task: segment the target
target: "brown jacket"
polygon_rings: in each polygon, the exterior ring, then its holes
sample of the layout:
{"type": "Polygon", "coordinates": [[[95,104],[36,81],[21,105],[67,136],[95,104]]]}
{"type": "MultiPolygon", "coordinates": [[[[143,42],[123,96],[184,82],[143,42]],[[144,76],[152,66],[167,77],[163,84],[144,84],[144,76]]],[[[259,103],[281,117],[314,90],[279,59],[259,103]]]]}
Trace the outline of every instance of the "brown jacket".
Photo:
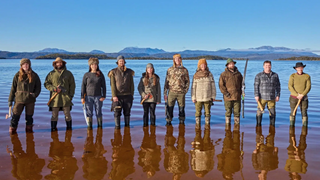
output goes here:
{"type": "Polygon", "coordinates": [[[112,97],[116,97],[120,95],[132,95],[133,97],[134,91],[134,80],[133,82],[134,71],[130,69],[125,67],[123,72],[119,67],[113,69],[108,73],[108,77],[110,78],[111,89],[112,93],[112,97]]]}
{"type": "Polygon", "coordinates": [[[235,67],[234,72],[231,72],[227,67],[223,73],[221,73],[219,81],[219,87],[221,92],[224,96],[224,100],[227,101],[237,100],[241,100],[242,88],[242,82],[243,78],[241,74],[238,70],[237,67],[235,67]]]}

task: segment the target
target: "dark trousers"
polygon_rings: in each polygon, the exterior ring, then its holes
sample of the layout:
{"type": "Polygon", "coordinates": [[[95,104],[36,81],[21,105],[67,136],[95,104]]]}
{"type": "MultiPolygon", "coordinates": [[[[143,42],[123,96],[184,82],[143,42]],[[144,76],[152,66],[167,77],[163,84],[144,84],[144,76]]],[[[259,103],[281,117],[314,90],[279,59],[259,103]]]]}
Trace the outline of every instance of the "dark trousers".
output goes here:
{"type": "Polygon", "coordinates": [[[35,103],[25,103],[17,102],[14,104],[13,111],[13,117],[12,117],[10,126],[16,128],[18,125],[18,121],[19,123],[20,116],[25,106],[25,115],[26,125],[33,125],[33,119],[34,109],[35,103]]]}
{"type": "MultiPolygon", "coordinates": [[[[303,99],[302,101],[301,99],[300,108],[302,117],[306,117],[308,116],[307,112],[308,106],[308,99],[303,99]]],[[[293,116],[293,112],[299,100],[294,98],[290,96],[289,99],[291,110],[290,116],[293,116]]]]}
{"type": "Polygon", "coordinates": [[[124,117],[125,116],[130,116],[132,104],[133,102],[133,96],[131,95],[125,95],[121,96],[117,96],[118,98],[118,103],[121,107],[121,109],[117,109],[114,113],[114,117],[120,117],[121,115],[121,111],[123,110],[124,117]]]}
{"type": "Polygon", "coordinates": [[[143,120],[146,122],[148,122],[149,116],[149,109],[150,111],[150,122],[153,123],[155,122],[155,117],[156,117],[155,115],[156,103],[143,103],[143,107],[144,111],[143,120]]]}

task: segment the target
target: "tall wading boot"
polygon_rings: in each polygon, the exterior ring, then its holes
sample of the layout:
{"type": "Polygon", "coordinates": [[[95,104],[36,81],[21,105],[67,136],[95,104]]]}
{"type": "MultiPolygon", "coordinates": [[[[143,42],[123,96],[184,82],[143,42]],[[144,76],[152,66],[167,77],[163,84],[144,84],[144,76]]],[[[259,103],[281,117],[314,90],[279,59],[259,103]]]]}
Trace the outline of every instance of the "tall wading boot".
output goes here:
{"type": "Polygon", "coordinates": [[[305,116],[303,117],[302,118],[302,125],[304,126],[308,126],[308,118],[309,117],[305,116]]]}
{"type": "Polygon", "coordinates": [[[148,117],[149,116],[144,116],[143,119],[143,127],[149,126],[148,125],[148,120],[149,122],[148,117]]]}
{"type": "Polygon", "coordinates": [[[200,129],[201,125],[201,117],[199,116],[195,118],[196,124],[196,128],[195,126],[196,129],[200,129]]]}
{"type": "Polygon", "coordinates": [[[130,116],[124,116],[125,126],[125,127],[129,127],[130,125],[130,116]]]}
{"type": "Polygon", "coordinates": [[[231,117],[225,117],[225,121],[226,125],[225,123],[226,129],[230,126],[231,122],[231,117]]]}
{"type": "Polygon", "coordinates": [[[91,117],[87,117],[86,120],[87,124],[87,128],[88,130],[92,129],[92,119],[94,118],[91,117]]]}
{"type": "Polygon", "coordinates": [[[269,112],[270,124],[271,126],[275,126],[275,119],[276,117],[275,108],[271,108],[270,110],[269,108],[269,112]]]}
{"type": "Polygon", "coordinates": [[[211,116],[206,116],[205,119],[205,125],[210,125],[210,122],[211,116]]]}
{"type": "Polygon", "coordinates": [[[54,132],[58,130],[57,127],[57,121],[51,121],[51,132],[54,132]]]}
{"type": "Polygon", "coordinates": [[[184,126],[185,122],[185,107],[183,106],[180,107],[179,105],[179,124],[183,124],[184,126]]]}
{"type": "Polygon", "coordinates": [[[102,117],[97,117],[97,120],[98,128],[102,128],[102,123],[103,125],[102,121],[102,117]]]}
{"type": "Polygon", "coordinates": [[[174,107],[172,106],[167,106],[167,115],[166,122],[167,120],[166,126],[170,126],[173,124],[171,123],[173,116],[173,111],[174,107]]]}
{"type": "Polygon", "coordinates": [[[295,116],[290,116],[290,126],[295,126],[295,116]]]}
{"type": "Polygon", "coordinates": [[[240,117],[234,117],[234,123],[236,124],[240,124],[240,117]]]}
{"type": "Polygon", "coordinates": [[[9,130],[9,134],[12,135],[16,134],[17,133],[16,130],[17,132],[17,127],[11,127],[10,125],[9,130]]]}
{"type": "Polygon", "coordinates": [[[66,130],[72,130],[72,120],[68,121],[66,121],[66,130]]]}
{"type": "Polygon", "coordinates": [[[258,115],[257,113],[256,118],[256,126],[261,126],[262,118],[262,114],[258,115]]]}
{"type": "Polygon", "coordinates": [[[33,115],[26,115],[26,126],[25,131],[28,133],[33,133],[33,115]]]}
{"type": "Polygon", "coordinates": [[[115,125],[115,129],[120,129],[120,116],[116,116],[118,117],[114,117],[115,125]]]}
{"type": "Polygon", "coordinates": [[[13,114],[12,117],[10,124],[9,131],[10,135],[16,134],[17,129],[18,125],[18,122],[20,118],[20,115],[17,115],[13,114]]]}

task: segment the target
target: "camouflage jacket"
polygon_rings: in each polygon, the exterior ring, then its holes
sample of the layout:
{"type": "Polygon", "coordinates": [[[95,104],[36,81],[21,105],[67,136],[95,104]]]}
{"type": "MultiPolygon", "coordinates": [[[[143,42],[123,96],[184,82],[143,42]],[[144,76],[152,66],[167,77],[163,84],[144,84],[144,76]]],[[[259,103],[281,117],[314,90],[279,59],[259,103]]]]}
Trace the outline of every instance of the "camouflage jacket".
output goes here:
{"type": "Polygon", "coordinates": [[[188,91],[190,83],[188,70],[184,67],[183,66],[177,67],[173,67],[172,65],[167,71],[164,87],[164,95],[166,95],[168,94],[168,90],[177,93],[181,93],[186,94],[188,91]]]}

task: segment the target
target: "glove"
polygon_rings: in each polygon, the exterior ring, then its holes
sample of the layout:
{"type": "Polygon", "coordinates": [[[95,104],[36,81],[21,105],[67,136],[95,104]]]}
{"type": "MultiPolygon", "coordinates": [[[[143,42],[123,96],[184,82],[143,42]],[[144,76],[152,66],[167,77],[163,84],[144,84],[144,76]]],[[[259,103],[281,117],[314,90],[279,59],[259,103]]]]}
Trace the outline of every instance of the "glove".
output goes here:
{"type": "Polygon", "coordinates": [[[11,101],[7,103],[9,104],[8,105],[9,107],[12,106],[13,102],[11,101]]]}

